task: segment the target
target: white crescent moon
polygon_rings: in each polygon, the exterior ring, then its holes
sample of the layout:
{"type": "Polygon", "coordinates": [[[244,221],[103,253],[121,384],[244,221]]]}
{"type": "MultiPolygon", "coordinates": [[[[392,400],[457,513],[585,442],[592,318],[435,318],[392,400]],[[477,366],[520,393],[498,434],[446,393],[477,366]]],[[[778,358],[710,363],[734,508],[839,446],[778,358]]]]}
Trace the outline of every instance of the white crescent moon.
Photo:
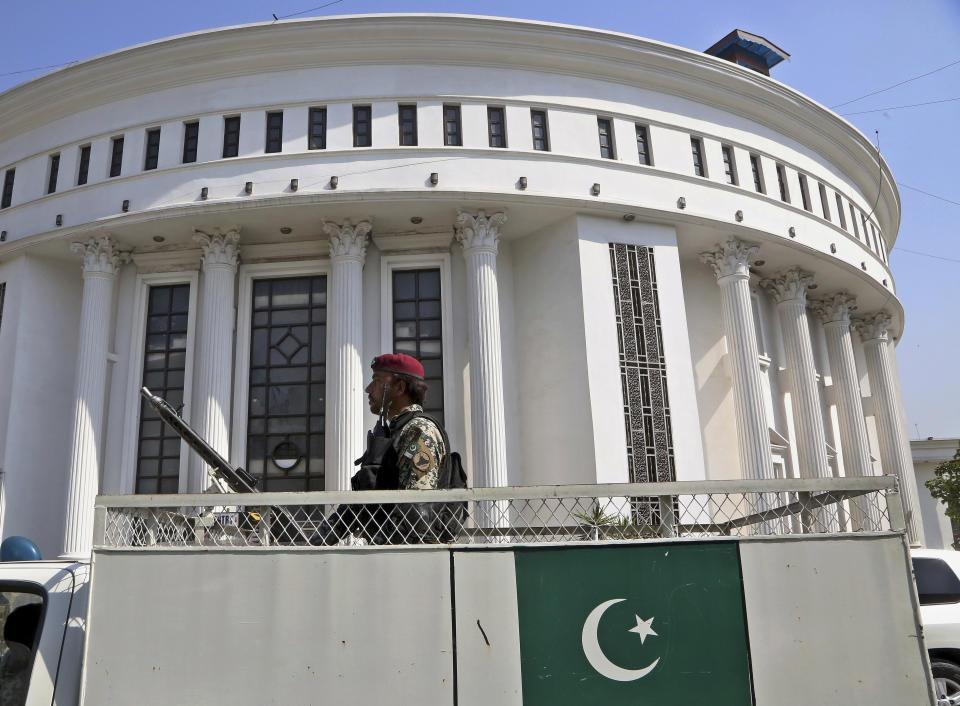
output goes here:
{"type": "Polygon", "coordinates": [[[659,662],[659,657],[645,668],[634,670],[625,669],[614,664],[605,655],[599,645],[597,633],[600,620],[605,611],[611,606],[627,599],[620,598],[609,600],[595,607],[585,620],[582,631],[582,647],[585,655],[591,666],[603,676],[609,679],[622,682],[635,681],[649,674],[659,662]]]}

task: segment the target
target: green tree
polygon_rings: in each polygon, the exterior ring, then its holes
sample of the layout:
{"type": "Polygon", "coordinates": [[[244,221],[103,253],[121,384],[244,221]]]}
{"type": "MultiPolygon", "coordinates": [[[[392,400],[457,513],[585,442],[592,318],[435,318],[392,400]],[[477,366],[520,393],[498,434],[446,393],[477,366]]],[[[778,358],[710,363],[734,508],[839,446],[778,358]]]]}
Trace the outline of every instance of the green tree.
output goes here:
{"type": "Polygon", "coordinates": [[[960,524],[960,447],[951,459],[938,464],[934,472],[934,477],[924,483],[932,496],[945,504],[946,508],[945,513],[955,527],[960,524]]]}

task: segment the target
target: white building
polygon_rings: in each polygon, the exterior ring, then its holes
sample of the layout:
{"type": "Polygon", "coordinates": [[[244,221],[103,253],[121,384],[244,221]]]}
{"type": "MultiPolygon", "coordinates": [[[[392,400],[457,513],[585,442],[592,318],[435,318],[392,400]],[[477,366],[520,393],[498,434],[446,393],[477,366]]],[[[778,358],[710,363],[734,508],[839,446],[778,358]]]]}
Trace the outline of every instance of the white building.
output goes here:
{"type": "Polygon", "coordinates": [[[951,460],[957,451],[960,439],[954,438],[930,438],[924,439],[915,439],[910,442],[918,489],[918,504],[922,519],[926,546],[935,549],[948,549],[953,547],[956,533],[952,521],[946,516],[944,503],[932,497],[924,483],[934,478],[936,467],[943,462],[951,460]]]}
{"type": "MultiPolygon", "coordinates": [[[[0,291],[5,291],[0,332],[0,458],[3,474],[2,532],[36,537],[46,555],[87,551],[94,494],[200,490],[207,484],[198,460],[142,409],[137,391],[143,383],[184,406],[183,415],[234,463],[265,476],[267,490],[345,488],[371,419],[362,393],[372,356],[395,348],[423,358],[434,394],[427,406],[443,416],[477,486],[897,473],[910,511],[917,503],[893,346],[904,324],[887,258],[897,233],[901,208],[894,179],[866,137],[833,112],[754,70],[702,53],[622,34],[536,22],[450,15],[386,15],[283,22],[213,30],[154,42],[80,62],[0,94],[0,291]]],[[[923,542],[918,513],[909,513],[912,540],[923,542]]]]}

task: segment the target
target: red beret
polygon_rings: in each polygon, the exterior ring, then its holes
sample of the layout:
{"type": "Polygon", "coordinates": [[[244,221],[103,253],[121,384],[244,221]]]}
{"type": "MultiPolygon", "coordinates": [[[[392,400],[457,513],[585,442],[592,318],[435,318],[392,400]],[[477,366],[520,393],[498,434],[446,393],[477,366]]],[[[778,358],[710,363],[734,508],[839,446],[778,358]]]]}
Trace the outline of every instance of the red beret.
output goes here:
{"type": "Polygon", "coordinates": [[[375,358],[371,364],[371,368],[375,371],[379,370],[398,373],[406,374],[421,380],[424,380],[424,369],[422,364],[414,358],[405,354],[383,354],[375,358]]]}

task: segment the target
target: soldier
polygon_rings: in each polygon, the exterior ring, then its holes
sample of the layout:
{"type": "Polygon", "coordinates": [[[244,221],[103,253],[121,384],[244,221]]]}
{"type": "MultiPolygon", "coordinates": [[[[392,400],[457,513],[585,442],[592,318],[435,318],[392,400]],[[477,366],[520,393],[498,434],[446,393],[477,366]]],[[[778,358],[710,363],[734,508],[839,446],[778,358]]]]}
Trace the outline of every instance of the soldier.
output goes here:
{"type": "MultiPolygon", "coordinates": [[[[427,391],[422,364],[413,357],[403,354],[384,354],[375,358],[371,365],[373,373],[371,381],[365,389],[371,411],[380,415],[377,425],[368,433],[367,448],[359,463],[361,467],[351,480],[353,490],[436,489],[440,469],[448,450],[445,446],[443,432],[433,420],[423,415],[423,404],[427,391]]],[[[355,531],[373,543],[416,542],[425,533],[426,509],[411,504],[394,507],[363,505],[359,506],[342,506],[319,528],[310,543],[326,545],[335,544],[348,533],[355,531]]]]}

